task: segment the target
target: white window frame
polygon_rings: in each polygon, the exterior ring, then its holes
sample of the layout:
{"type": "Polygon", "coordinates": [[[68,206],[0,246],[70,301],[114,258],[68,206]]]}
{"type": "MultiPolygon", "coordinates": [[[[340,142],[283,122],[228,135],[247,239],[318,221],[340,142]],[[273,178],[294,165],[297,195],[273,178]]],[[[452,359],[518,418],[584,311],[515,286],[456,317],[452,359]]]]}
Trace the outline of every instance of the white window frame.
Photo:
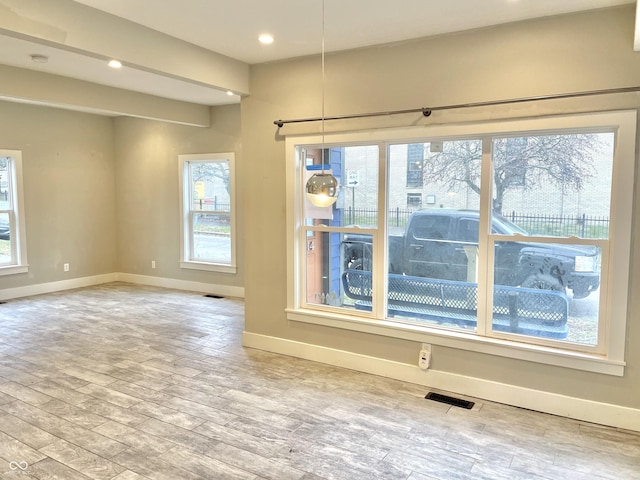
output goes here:
{"type": "Polygon", "coordinates": [[[236,257],[236,229],[235,200],[235,155],[232,151],[223,153],[193,154],[178,155],[179,171],[179,190],[181,218],[180,223],[180,243],[181,257],[180,268],[226,273],[235,274],[237,270],[236,257]],[[193,212],[191,198],[189,168],[190,162],[223,162],[229,162],[229,185],[230,207],[223,212],[213,211],[207,213],[229,213],[231,221],[230,230],[231,254],[230,263],[219,263],[192,259],[193,248],[192,221],[193,212]]]}
{"type": "MultiPolygon", "coordinates": [[[[603,343],[602,351],[582,351],[542,341],[535,344],[521,342],[498,336],[485,336],[412,324],[404,324],[384,319],[385,299],[380,299],[370,314],[322,305],[309,305],[304,300],[304,264],[298,252],[304,252],[303,225],[304,216],[301,191],[303,187],[302,163],[296,157],[297,147],[317,144],[322,140],[317,136],[289,136],[286,140],[287,170],[287,250],[294,253],[288,257],[288,279],[287,318],[291,320],[409,340],[540,363],[618,376],[624,375],[626,328],[629,286],[633,192],[637,111],[631,110],[529,118],[469,124],[442,125],[332,134],[324,136],[326,147],[368,143],[392,143],[465,137],[494,137],[507,134],[567,130],[602,129],[616,132],[616,142],[614,150],[611,207],[611,215],[609,275],[603,276],[601,282],[607,292],[601,299],[600,312],[607,320],[599,333],[603,343]]],[[[374,262],[383,273],[386,268],[386,252],[375,246],[376,238],[386,235],[386,221],[378,226],[379,231],[374,234],[374,262]]],[[[383,291],[380,273],[373,272],[376,291],[383,291]]],[[[381,161],[380,186],[385,185],[386,165],[381,161]]],[[[327,227],[326,231],[341,231],[345,229],[327,227]]],[[[488,202],[484,202],[481,212],[487,208],[488,202]]],[[[386,187],[380,187],[381,196],[386,187]]]]}
{"type": "Polygon", "coordinates": [[[5,210],[0,210],[0,213],[7,213],[9,217],[11,250],[11,264],[0,265],[0,276],[26,273],[28,271],[27,248],[25,218],[23,204],[24,206],[22,163],[22,152],[18,150],[14,150],[0,149],[0,157],[7,158],[8,165],[7,172],[8,172],[7,185],[10,208],[5,210]]]}

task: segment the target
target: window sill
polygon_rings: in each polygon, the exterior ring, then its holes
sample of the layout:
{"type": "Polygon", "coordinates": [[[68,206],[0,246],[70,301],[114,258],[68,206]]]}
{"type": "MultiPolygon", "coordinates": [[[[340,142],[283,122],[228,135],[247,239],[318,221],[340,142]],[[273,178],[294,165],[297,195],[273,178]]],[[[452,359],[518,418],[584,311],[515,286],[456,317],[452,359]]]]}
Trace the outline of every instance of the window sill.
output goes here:
{"type": "Polygon", "coordinates": [[[234,274],[237,272],[237,267],[234,265],[228,265],[212,263],[205,262],[185,261],[180,261],[180,267],[185,269],[189,269],[207,271],[234,274]]]}
{"type": "Polygon", "coordinates": [[[481,337],[460,332],[430,328],[429,327],[381,320],[372,320],[368,318],[322,312],[313,310],[287,309],[287,320],[342,329],[436,345],[549,365],[615,376],[623,376],[626,362],[613,360],[599,355],[515,342],[501,339],[481,337]]]}
{"type": "Polygon", "coordinates": [[[0,276],[19,274],[26,273],[28,272],[28,265],[13,265],[9,266],[4,266],[0,267],[0,276]]]}

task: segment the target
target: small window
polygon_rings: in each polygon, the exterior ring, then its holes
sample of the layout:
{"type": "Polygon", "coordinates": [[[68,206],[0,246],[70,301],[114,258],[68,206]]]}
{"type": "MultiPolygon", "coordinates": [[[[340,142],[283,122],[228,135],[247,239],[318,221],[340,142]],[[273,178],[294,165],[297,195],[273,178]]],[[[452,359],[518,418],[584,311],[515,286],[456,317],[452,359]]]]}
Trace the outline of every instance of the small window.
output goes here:
{"type": "Polygon", "coordinates": [[[424,183],[423,177],[424,165],[424,144],[419,143],[417,144],[411,144],[407,145],[407,182],[406,186],[409,188],[422,188],[424,183]]]}
{"type": "Polygon", "coordinates": [[[408,193],[407,196],[407,206],[409,207],[416,208],[420,208],[422,205],[422,194],[418,193],[408,193]]]}
{"type": "Polygon", "coordinates": [[[233,181],[234,153],[187,155],[179,155],[182,211],[182,233],[181,237],[182,253],[181,268],[187,268],[235,273],[236,269],[235,253],[234,185],[233,181]]]}

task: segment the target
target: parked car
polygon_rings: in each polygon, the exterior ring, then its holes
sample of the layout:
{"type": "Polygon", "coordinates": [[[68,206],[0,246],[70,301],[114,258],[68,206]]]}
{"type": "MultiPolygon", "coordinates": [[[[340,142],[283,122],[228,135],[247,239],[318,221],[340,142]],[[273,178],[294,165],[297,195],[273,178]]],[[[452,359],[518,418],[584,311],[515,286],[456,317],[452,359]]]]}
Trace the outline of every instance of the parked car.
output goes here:
{"type": "Polygon", "coordinates": [[[0,240],[9,240],[10,238],[10,225],[7,219],[0,218],[0,240]]]}
{"type": "MultiPolygon", "coordinates": [[[[471,252],[468,247],[478,247],[479,212],[471,210],[425,209],[413,212],[404,231],[389,236],[389,273],[448,280],[469,281],[468,260],[471,252]]],[[[528,242],[496,241],[494,264],[494,282],[499,285],[516,286],[564,291],[570,289],[574,298],[584,298],[599,287],[600,278],[599,267],[599,252],[596,247],[528,242]]],[[[346,234],[343,242],[344,266],[348,269],[371,270],[371,246],[370,235],[346,234]]],[[[521,234],[528,235],[525,231],[505,218],[494,213],[492,219],[492,232],[505,235],[521,234]]]]}

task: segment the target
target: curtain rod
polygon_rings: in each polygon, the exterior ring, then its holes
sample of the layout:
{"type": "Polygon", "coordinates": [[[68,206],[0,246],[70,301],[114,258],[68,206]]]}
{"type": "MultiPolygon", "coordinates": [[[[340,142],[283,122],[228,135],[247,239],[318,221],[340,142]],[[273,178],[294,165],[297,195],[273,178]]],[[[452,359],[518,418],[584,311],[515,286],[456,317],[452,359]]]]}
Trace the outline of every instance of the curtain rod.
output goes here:
{"type": "Polygon", "coordinates": [[[640,91],[640,86],[625,87],[577,92],[546,95],[513,99],[498,100],[470,103],[455,104],[435,107],[426,107],[402,110],[343,115],[333,116],[283,120],[276,120],[272,123],[282,128],[285,124],[314,122],[326,120],[335,120],[394,115],[398,114],[421,113],[427,118],[435,111],[491,106],[522,103],[545,100],[562,99],[602,95],[635,92],[640,91]]]}

